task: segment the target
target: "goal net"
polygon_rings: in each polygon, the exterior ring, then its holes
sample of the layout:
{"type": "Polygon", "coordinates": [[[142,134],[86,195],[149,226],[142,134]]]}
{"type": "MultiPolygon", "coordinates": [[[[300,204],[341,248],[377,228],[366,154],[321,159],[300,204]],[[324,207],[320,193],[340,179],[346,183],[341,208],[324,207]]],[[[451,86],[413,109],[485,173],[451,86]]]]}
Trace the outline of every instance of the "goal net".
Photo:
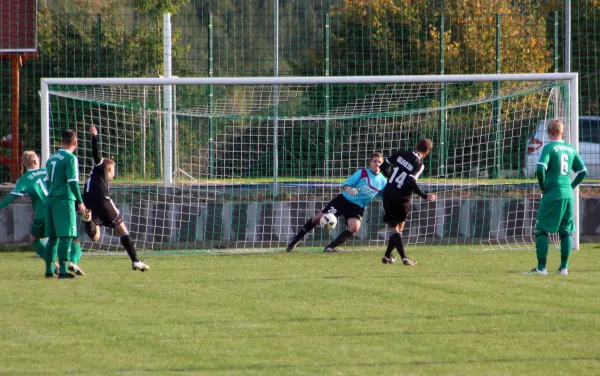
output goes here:
{"type": "MultiPolygon", "coordinates": [[[[368,167],[369,158],[376,150],[387,156],[400,149],[412,149],[420,138],[430,138],[434,144],[419,182],[425,192],[436,193],[438,200],[430,204],[414,196],[413,210],[402,233],[409,244],[432,244],[508,248],[531,247],[540,192],[529,168],[537,155],[528,150],[530,138],[546,120],[557,116],[565,121],[568,141],[576,141],[577,90],[575,74],[537,74],[527,75],[344,77],[114,79],[43,79],[42,84],[43,161],[60,147],[60,131],[75,128],[79,136],[80,179],[83,184],[93,166],[89,128],[91,124],[98,126],[101,156],[116,161],[116,175],[110,190],[139,249],[159,251],[194,250],[281,250],[305,222],[341,192],[341,183],[358,169],[368,167]]],[[[383,246],[388,239],[381,202],[377,197],[366,209],[361,228],[348,245],[383,246]]],[[[323,247],[346,228],[342,219],[337,228],[329,232],[317,227],[299,246],[323,247]]],[[[104,227],[99,241],[92,244],[82,231],[85,249],[116,251],[120,248],[119,237],[104,227]]]]}

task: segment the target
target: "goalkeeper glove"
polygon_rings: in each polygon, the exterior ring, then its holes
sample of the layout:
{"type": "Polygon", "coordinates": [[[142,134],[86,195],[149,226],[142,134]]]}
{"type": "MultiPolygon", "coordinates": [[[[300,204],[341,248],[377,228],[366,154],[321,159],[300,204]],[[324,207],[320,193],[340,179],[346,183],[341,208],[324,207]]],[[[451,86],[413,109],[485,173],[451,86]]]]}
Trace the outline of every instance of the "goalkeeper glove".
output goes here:
{"type": "Polygon", "coordinates": [[[350,196],[354,196],[358,194],[358,191],[354,188],[349,188],[351,189],[347,189],[346,191],[350,196]]]}

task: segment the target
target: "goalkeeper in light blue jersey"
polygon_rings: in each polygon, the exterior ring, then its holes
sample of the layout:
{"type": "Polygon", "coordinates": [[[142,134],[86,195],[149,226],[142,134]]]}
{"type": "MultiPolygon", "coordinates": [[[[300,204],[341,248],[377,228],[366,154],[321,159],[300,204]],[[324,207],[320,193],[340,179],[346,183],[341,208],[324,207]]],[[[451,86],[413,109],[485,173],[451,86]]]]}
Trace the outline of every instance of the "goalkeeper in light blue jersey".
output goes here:
{"type": "Polygon", "coordinates": [[[344,182],[342,184],[343,192],[337,196],[332,200],[319,212],[315,216],[308,220],[287,246],[286,251],[291,252],[296,246],[299,241],[309,232],[320,223],[321,218],[326,213],[331,213],[337,217],[344,216],[346,220],[347,229],[328,245],[324,248],[324,252],[336,252],[335,248],[342,244],[356,233],[360,228],[363,214],[365,209],[371,201],[377,196],[381,197],[383,190],[387,183],[387,178],[380,172],[380,166],[383,162],[383,155],[378,152],[371,156],[369,164],[369,168],[362,168],[357,171],[344,182]]]}

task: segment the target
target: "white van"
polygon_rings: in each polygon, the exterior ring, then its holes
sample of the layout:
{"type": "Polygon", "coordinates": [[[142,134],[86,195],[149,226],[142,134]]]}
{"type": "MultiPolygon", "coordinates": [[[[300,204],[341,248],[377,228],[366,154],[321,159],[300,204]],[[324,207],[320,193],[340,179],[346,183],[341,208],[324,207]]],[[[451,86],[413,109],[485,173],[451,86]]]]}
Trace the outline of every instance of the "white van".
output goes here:
{"type": "MultiPolygon", "coordinates": [[[[579,118],[579,153],[587,168],[588,178],[600,178],[600,117],[587,117],[583,116],[579,118]]],[[[524,170],[526,178],[534,178],[537,162],[540,158],[543,146],[549,143],[547,132],[547,120],[539,123],[535,133],[531,137],[528,144],[524,170]]]]}

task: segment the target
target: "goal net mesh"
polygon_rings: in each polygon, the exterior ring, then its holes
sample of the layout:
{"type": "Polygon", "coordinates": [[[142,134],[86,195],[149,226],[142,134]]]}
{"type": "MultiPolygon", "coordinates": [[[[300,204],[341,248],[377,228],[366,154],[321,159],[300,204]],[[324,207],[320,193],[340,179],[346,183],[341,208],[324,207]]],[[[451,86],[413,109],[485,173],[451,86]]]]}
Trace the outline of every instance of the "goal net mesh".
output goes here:
{"type": "MultiPolygon", "coordinates": [[[[116,175],[110,190],[139,249],[156,251],[197,250],[281,250],[305,222],[342,191],[340,183],[359,169],[367,167],[372,152],[381,151],[386,157],[399,149],[413,149],[418,139],[429,138],[435,143],[419,182],[425,192],[435,193],[439,199],[431,204],[414,196],[412,213],[402,233],[407,244],[483,245],[489,248],[531,247],[540,193],[530,172],[535,156],[529,144],[530,137],[548,118],[559,117],[568,125],[568,83],[561,81],[466,82],[361,84],[269,85],[171,85],[173,98],[171,110],[165,111],[165,85],[49,86],[50,153],[60,148],[60,132],[65,129],[77,129],[79,140],[78,154],[82,184],[93,167],[89,126],[94,123],[100,131],[100,155],[116,161],[116,175]]],[[[383,246],[388,239],[381,202],[377,197],[366,210],[361,228],[347,244],[362,246],[383,246]]],[[[81,228],[85,249],[119,251],[119,235],[104,227],[99,241],[91,243],[81,228]]],[[[318,227],[298,246],[322,247],[346,228],[342,218],[337,228],[328,232],[318,227]]]]}

